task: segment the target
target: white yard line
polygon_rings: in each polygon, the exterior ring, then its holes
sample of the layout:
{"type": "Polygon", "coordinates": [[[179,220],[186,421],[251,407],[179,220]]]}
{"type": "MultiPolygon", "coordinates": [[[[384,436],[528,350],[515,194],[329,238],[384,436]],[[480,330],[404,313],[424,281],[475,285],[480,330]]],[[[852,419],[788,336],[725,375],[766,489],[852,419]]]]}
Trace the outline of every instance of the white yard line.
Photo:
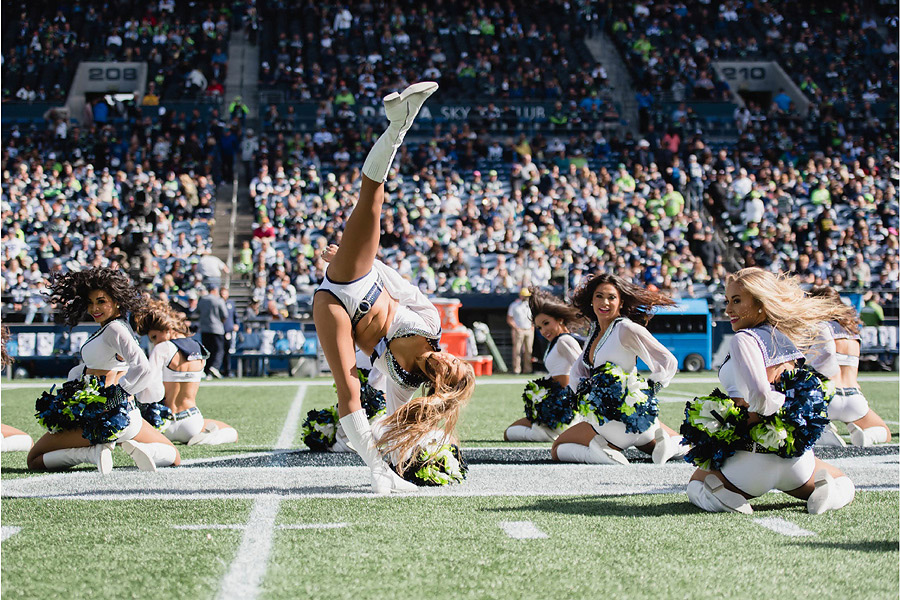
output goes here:
{"type": "Polygon", "coordinates": [[[22,527],[10,526],[2,526],[2,534],[0,534],[0,541],[4,541],[21,531],[22,527]]]}
{"type": "Polygon", "coordinates": [[[282,431],[275,445],[274,449],[290,449],[294,447],[293,443],[300,423],[303,401],[308,386],[305,382],[299,385],[297,392],[288,412],[282,431]]]}
{"type": "Polygon", "coordinates": [[[322,529],[334,529],[347,527],[350,524],[338,522],[340,523],[327,523],[295,524],[290,524],[280,525],[275,528],[285,530],[299,530],[322,529]]]}
{"type": "Polygon", "coordinates": [[[270,494],[258,497],[254,503],[250,517],[244,529],[244,535],[236,556],[220,585],[216,600],[254,600],[260,594],[262,581],[266,571],[274,537],[275,521],[282,497],[270,494]]]}
{"type": "Polygon", "coordinates": [[[803,529],[797,525],[781,518],[772,517],[761,518],[753,519],[753,522],[759,525],[782,535],[790,537],[801,537],[816,536],[816,533],[803,529]]]}
{"type": "Polygon", "coordinates": [[[195,525],[172,525],[171,528],[179,530],[243,530],[246,526],[242,524],[197,524],[195,525]]]}
{"type": "Polygon", "coordinates": [[[499,524],[502,530],[510,537],[516,539],[539,539],[548,538],[549,536],[538,528],[532,521],[501,521],[499,524]]]}

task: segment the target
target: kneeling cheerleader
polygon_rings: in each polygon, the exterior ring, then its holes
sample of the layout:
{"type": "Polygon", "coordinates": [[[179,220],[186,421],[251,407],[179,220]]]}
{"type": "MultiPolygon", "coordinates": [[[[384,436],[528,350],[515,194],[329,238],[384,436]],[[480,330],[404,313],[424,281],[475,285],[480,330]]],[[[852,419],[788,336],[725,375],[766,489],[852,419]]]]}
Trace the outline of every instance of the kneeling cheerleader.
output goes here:
{"type": "Polygon", "coordinates": [[[138,333],[147,336],[154,345],[149,360],[154,376],[164,389],[164,398],[150,398],[151,402],[140,404],[143,417],[171,441],[191,445],[215,445],[237,442],[239,433],[231,426],[220,421],[205,418],[195,403],[209,353],[204,346],[191,337],[189,327],[184,315],[175,311],[168,303],[157,300],[148,300],[145,307],[135,318],[138,333]]]}
{"type": "Polygon", "coordinates": [[[726,288],[726,313],[735,332],[728,356],[719,371],[719,379],[726,391],[688,402],[682,434],[693,446],[684,459],[699,467],[692,476],[687,488],[688,497],[693,504],[707,511],[753,513],[748,500],[776,489],[807,501],[808,513],[817,514],[843,507],[852,501],[856,491],[853,482],[837,468],[816,458],[812,448],[827,424],[827,391],[818,374],[803,366],[804,354],[816,341],[819,323],[837,317],[840,309],[822,298],[808,298],[793,279],[756,268],[745,268],[728,277],[726,288]]]}
{"type": "Polygon", "coordinates": [[[676,456],[681,456],[686,450],[677,434],[658,420],[657,392],[672,380],[677,370],[677,360],[644,326],[634,321],[647,322],[654,307],[675,304],[671,299],[628,282],[615,274],[598,274],[590,278],[575,291],[572,302],[591,323],[589,339],[584,351],[572,367],[569,384],[578,397],[579,409],[586,421],[571,427],[556,439],[551,451],[553,458],[560,461],[605,464],[628,464],[622,450],[634,446],[651,456],[654,463],[661,464],[676,456]],[[636,372],[637,358],[642,359],[650,369],[650,379],[646,380],[636,372]]]}
{"type": "Polygon", "coordinates": [[[530,289],[529,306],[534,324],[549,344],[542,359],[549,376],[528,382],[523,393],[526,416],[510,425],[504,433],[504,441],[552,442],[567,428],[581,420],[577,410],[577,401],[573,390],[568,387],[570,370],[582,352],[580,343],[569,330],[582,321],[576,308],[568,305],[551,295],[536,289],[530,289]]]}
{"type": "Polygon", "coordinates": [[[125,318],[126,314],[140,311],[144,300],[127,276],[121,271],[105,267],[57,275],[50,284],[50,302],[58,307],[66,324],[73,327],[86,312],[101,326],[81,347],[82,363],[70,371],[68,381],[59,388],[43,393],[36,403],[37,419],[48,431],[32,448],[27,457],[28,468],[34,470],[57,470],[85,463],[94,464],[103,475],[112,470],[112,449],[117,443],[130,455],[140,470],[153,471],[160,467],[180,464],[180,456],[173,444],[143,419],[133,395],[153,392],[154,381],[149,364],[125,318]]]}

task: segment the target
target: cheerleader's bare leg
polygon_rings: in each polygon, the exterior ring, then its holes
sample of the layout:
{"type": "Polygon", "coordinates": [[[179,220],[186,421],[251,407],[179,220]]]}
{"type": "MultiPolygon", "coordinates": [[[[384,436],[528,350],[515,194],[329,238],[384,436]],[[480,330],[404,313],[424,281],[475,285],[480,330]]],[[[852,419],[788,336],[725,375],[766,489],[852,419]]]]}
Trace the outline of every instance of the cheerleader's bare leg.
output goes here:
{"type": "Polygon", "coordinates": [[[596,433],[591,423],[583,422],[572,426],[562,433],[555,441],[551,449],[551,455],[553,459],[563,462],[598,464],[628,464],[628,461],[620,449],[613,446],[604,438],[596,433]]]}
{"type": "Polygon", "coordinates": [[[178,451],[171,441],[147,422],[141,419],[141,429],[133,438],[121,442],[121,446],[134,461],[140,471],[156,471],[157,467],[176,466],[180,464],[180,456],[178,451]]]}
{"type": "Polygon", "coordinates": [[[4,424],[0,424],[0,434],[2,434],[2,446],[0,446],[0,451],[4,452],[11,451],[28,451],[33,445],[33,440],[28,434],[18,429],[4,424]]]}
{"type": "Polygon", "coordinates": [[[36,442],[27,455],[27,466],[31,471],[54,470],[61,470],[84,463],[95,464],[101,474],[108,474],[112,469],[112,443],[106,444],[93,445],[83,437],[81,428],[57,433],[47,433],[36,442]]]}
{"type": "Polygon", "coordinates": [[[522,418],[510,425],[504,432],[504,441],[511,441],[551,442],[555,440],[557,436],[550,428],[542,425],[534,424],[527,418],[522,418]]]}

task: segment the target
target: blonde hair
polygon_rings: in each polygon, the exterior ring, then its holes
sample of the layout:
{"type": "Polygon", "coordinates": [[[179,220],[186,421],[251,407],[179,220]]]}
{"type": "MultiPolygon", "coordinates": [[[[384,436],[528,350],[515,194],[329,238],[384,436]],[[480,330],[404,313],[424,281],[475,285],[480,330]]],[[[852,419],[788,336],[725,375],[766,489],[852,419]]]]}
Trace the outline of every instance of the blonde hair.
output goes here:
{"type": "MultiPolygon", "coordinates": [[[[379,444],[384,453],[394,453],[401,458],[398,466],[403,471],[416,457],[416,447],[425,436],[435,430],[443,430],[447,442],[456,441],[455,430],[461,410],[468,402],[473,392],[475,384],[474,370],[470,364],[456,357],[450,362],[437,358],[438,353],[433,353],[425,359],[423,370],[425,375],[432,383],[428,396],[415,398],[399,408],[385,420],[385,432],[379,444]]],[[[452,356],[442,352],[443,356],[452,356]]]]}
{"type": "Polygon", "coordinates": [[[190,328],[185,314],[172,308],[168,302],[160,300],[147,300],[143,308],[134,317],[135,331],[140,335],[146,335],[151,331],[173,331],[185,335],[190,335],[190,328]]]}
{"type": "Polygon", "coordinates": [[[813,346],[818,335],[820,321],[825,321],[846,319],[848,310],[854,310],[844,305],[835,303],[831,298],[808,296],[800,286],[796,278],[781,272],[775,274],[756,267],[748,267],[729,275],[725,284],[738,283],[759,303],[769,323],[790,338],[801,351],[807,351],[813,346]]]}

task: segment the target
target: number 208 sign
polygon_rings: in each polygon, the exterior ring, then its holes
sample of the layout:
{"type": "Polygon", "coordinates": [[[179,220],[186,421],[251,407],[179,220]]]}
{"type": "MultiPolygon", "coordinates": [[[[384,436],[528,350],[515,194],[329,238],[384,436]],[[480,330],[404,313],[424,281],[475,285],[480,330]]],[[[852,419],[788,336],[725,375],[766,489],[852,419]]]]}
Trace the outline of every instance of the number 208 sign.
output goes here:
{"type": "Polygon", "coordinates": [[[124,68],[118,67],[90,67],[88,70],[88,80],[95,82],[137,81],[138,77],[138,69],[133,67],[128,67],[124,68]]]}
{"type": "Polygon", "coordinates": [[[82,88],[75,91],[92,92],[108,92],[112,91],[125,92],[133,92],[142,90],[147,77],[147,64],[142,62],[81,62],[79,67],[75,86],[82,88]]]}

